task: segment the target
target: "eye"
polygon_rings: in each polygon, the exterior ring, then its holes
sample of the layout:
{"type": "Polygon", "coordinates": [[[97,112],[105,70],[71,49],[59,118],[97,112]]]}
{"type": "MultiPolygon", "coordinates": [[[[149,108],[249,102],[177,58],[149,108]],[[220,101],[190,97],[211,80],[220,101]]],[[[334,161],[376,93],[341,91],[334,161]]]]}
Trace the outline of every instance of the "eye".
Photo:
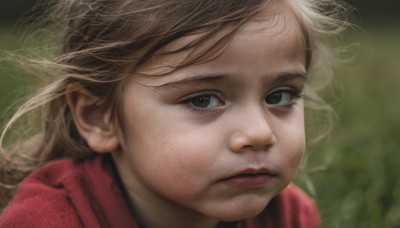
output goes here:
{"type": "Polygon", "coordinates": [[[223,105],[223,103],[220,98],[216,95],[212,94],[194,94],[194,95],[188,98],[183,102],[187,104],[192,108],[197,109],[209,109],[218,107],[222,105],[223,105]]]}
{"type": "Polygon", "coordinates": [[[298,98],[301,97],[301,94],[295,91],[284,89],[286,90],[280,90],[273,92],[266,97],[265,100],[267,104],[272,105],[284,106],[288,106],[292,105],[293,101],[294,98],[298,98]]]}

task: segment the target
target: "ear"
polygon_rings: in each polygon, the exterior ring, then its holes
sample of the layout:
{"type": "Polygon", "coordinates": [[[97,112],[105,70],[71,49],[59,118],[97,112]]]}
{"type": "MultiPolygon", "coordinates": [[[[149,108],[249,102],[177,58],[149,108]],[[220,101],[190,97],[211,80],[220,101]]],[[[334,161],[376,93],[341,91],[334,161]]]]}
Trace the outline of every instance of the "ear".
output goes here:
{"type": "Polygon", "coordinates": [[[102,105],[102,100],[89,92],[77,83],[72,83],[67,86],[65,96],[71,112],[73,120],[77,129],[81,136],[92,150],[99,153],[115,152],[119,145],[117,130],[110,120],[111,114],[111,109],[105,109],[102,105]]]}

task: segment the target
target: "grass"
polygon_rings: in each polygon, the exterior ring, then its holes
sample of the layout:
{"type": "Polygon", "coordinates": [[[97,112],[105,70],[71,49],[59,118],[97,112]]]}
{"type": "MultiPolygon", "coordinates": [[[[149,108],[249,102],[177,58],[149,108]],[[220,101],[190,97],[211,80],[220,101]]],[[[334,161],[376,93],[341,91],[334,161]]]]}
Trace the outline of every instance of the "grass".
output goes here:
{"type": "Polygon", "coordinates": [[[339,115],[339,122],[328,140],[311,149],[310,154],[309,168],[324,166],[324,170],[309,174],[317,190],[316,199],[320,208],[323,227],[400,227],[400,181],[399,176],[400,166],[400,102],[400,67],[398,63],[400,46],[398,42],[400,35],[393,28],[386,31],[378,30],[373,32],[380,35],[361,40],[361,51],[358,60],[342,69],[342,74],[338,76],[342,86],[340,102],[334,105],[339,115]]]}
{"type": "MultiPolygon", "coordinates": [[[[338,90],[340,97],[339,102],[335,101],[334,106],[337,111],[339,118],[337,125],[330,137],[309,150],[308,170],[319,169],[308,174],[316,189],[315,198],[320,209],[322,227],[400,227],[400,116],[400,63],[398,65],[400,45],[400,34],[393,33],[393,29],[376,32],[379,36],[366,40],[362,40],[361,53],[356,61],[344,67],[337,79],[341,86],[338,90]]],[[[22,77],[22,73],[11,66],[2,64],[0,72],[0,106],[1,114],[0,125],[3,125],[8,115],[4,115],[4,111],[17,99],[26,93],[28,81],[22,77]]],[[[12,50],[22,45],[16,37],[0,29],[0,34],[9,34],[0,37],[0,48],[12,50]]],[[[304,187],[304,183],[297,179],[298,184],[304,187]]]]}

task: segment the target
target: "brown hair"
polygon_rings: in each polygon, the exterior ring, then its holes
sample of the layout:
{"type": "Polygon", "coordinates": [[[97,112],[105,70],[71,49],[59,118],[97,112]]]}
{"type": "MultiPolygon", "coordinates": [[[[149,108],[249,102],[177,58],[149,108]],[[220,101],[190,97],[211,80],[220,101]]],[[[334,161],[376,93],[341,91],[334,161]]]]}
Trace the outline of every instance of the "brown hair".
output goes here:
{"type": "MultiPolygon", "coordinates": [[[[52,60],[39,62],[49,71],[42,73],[50,77],[48,85],[38,91],[36,95],[21,106],[5,127],[0,140],[0,210],[4,207],[13,194],[20,181],[33,170],[52,160],[67,157],[76,159],[88,157],[94,154],[79,135],[72,120],[71,114],[65,98],[65,91],[68,84],[76,82],[95,95],[103,99],[105,106],[112,107],[112,121],[120,121],[119,115],[120,105],[116,91],[121,80],[154,56],[171,54],[197,47],[214,36],[223,28],[229,28],[227,33],[203,52],[187,61],[182,62],[177,68],[209,59],[223,49],[236,30],[259,11],[264,4],[272,4],[275,0],[148,0],[144,1],[128,0],[61,0],[51,6],[50,20],[56,22],[57,31],[62,31],[61,40],[58,57],[52,60]],[[43,127],[37,128],[35,136],[6,150],[3,145],[4,137],[12,125],[24,115],[38,114],[43,127]],[[174,40],[192,33],[202,34],[197,39],[176,50],[166,52],[161,49],[174,40]]],[[[318,76],[311,76],[319,82],[311,83],[311,87],[319,89],[320,82],[325,81],[327,76],[331,75],[330,50],[325,36],[340,33],[347,23],[338,19],[339,12],[343,12],[341,5],[331,0],[285,0],[298,19],[303,28],[308,45],[308,59],[309,71],[318,73],[318,76]],[[319,80],[321,74],[325,76],[323,80],[319,80]],[[324,63],[324,68],[317,67],[324,63]]],[[[309,107],[330,110],[315,93],[310,90],[307,94],[309,107]]]]}

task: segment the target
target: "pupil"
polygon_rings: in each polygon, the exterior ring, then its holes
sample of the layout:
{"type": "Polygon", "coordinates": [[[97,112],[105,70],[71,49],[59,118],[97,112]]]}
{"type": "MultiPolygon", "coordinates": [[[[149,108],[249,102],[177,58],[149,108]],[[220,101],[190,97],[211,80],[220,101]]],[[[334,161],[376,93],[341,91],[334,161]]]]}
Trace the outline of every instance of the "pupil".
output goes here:
{"type": "Polygon", "coordinates": [[[282,94],[280,93],[275,93],[271,94],[271,95],[267,97],[266,101],[268,102],[266,103],[272,104],[276,104],[280,102],[282,98],[282,94]]]}
{"type": "Polygon", "coordinates": [[[209,96],[199,96],[201,97],[194,98],[192,102],[193,105],[197,107],[201,107],[203,108],[207,107],[210,103],[211,97],[209,96]]]}

